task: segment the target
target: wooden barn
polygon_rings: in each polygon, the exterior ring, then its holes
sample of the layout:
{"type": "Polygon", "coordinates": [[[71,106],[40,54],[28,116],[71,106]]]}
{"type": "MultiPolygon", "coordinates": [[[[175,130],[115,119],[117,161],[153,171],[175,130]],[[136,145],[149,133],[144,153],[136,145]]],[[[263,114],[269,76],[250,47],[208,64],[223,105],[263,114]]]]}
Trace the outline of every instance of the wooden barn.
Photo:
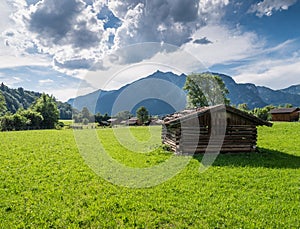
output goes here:
{"type": "Polygon", "coordinates": [[[170,147],[175,152],[179,154],[184,154],[203,153],[208,151],[213,152],[229,153],[230,152],[252,152],[256,150],[257,132],[257,126],[261,125],[272,126],[272,123],[260,119],[254,116],[233,107],[221,105],[199,108],[192,110],[185,110],[166,117],[164,119],[162,134],[162,142],[170,147]]]}
{"type": "Polygon", "coordinates": [[[272,116],[272,121],[282,121],[289,122],[298,121],[299,119],[299,108],[278,108],[270,111],[270,112],[272,116]]]}

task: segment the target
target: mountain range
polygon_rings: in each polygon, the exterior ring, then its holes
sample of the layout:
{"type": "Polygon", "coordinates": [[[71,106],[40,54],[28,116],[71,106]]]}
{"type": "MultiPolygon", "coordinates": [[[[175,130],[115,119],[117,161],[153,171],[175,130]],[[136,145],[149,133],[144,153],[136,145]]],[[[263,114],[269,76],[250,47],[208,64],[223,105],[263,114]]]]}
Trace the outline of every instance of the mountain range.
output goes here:
{"type": "MultiPolygon", "coordinates": [[[[100,112],[102,114],[106,114],[113,115],[120,111],[127,110],[134,114],[139,106],[145,106],[151,115],[163,115],[173,113],[176,111],[184,109],[186,104],[186,94],[182,89],[185,83],[187,76],[183,74],[177,75],[171,72],[165,72],[157,71],[152,74],[122,87],[117,90],[98,90],[92,93],[74,98],[67,102],[80,111],[84,106],[94,113],[100,112]]],[[[300,106],[300,85],[296,85],[280,90],[274,90],[266,87],[256,86],[255,84],[247,83],[241,84],[235,82],[233,78],[227,75],[218,73],[211,73],[221,77],[229,91],[228,97],[232,105],[236,105],[246,103],[250,109],[258,107],[260,108],[271,104],[276,106],[288,104],[298,107],[300,106]]]]}

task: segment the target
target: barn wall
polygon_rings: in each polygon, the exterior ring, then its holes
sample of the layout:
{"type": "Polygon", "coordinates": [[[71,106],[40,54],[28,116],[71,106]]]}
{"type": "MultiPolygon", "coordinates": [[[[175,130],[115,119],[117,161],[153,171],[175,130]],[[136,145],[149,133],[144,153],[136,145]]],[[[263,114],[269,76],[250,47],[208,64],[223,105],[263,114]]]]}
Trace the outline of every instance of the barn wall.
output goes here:
{"type": "Polygon", "coordinates": [[[221,151],[222,153],[231,152],[250,152],[255,151],[256,146],[257,132],[256,126],[248,125],[230,125],[232,126],[227,126],[225,135],[222,143],[221,138],[217,138],[213,142],[209,133],[209,129],[205,127],[201,127],[200,130],[195,128],[189,128],[182,129],[181,137],[177,147],[181,153],[204,153],[207,149],[208,144],[210,144],[209,150],[215,151],[220,149],[220,143],[222,144],[221,151]]]}
{"type": "Polygon", "coordinates": [[[221,150],[222,153],[233,152],[255,152],[257,136],[257,129],[255,124],[234,113],[227,112],[225,119],[215,119],[216,123],[212,124],[217,127],[219,121],[221,126],[227,122],[226,132],[224,138],[223,145],[221,141],[223,137],[214,139],[216,140],[211,142],[211,118],[209,113],[198,117],[197,116],[181,122],[163,127],[162,140],[164,144],[169,145],[172,150],[178,153],[188,154],[193,153],[202,153],[206,152],[208,144],[210,143],[209,149],[213,151],[219,150],[221,144],[222,145],[221,150]]]}
{"type": "Polygon", "coordinates": [[[298,121],[299,119],[299,114],[297,110],[296,112],[295,112],[288,114],[272,114],[272,121],[287,121],[285,122],[298,121]]]}

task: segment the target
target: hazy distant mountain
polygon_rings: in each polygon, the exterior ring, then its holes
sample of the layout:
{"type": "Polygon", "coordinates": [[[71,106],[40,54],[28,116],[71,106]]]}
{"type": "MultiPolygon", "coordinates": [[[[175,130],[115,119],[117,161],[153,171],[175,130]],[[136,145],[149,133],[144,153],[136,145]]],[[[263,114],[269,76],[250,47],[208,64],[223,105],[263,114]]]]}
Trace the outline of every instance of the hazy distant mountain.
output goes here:
{"type": "Polygon", "coordinates": [[[300,95],[300,85],[295,85],[291,86],[285,89],[282,89],[281,91],[286,93],[300,95]]]}
{"type": "Polygon", "coordinates": [[[283,105],[288,103],[293,105],[294,106],[300,106],[300,94],[295,94],[284,92],[287,89],[279,90],[273,90],[269,88],[265,87],[260,87],[258,86],[257,88],[260,96],[263,100],[264,102],[268,104],[279,105],[283,105]]]}
{"type": "Polygon", "coordinates": [[[129,110],[128,104],[141,94],[145,94],[152,95],[152,97],[138,102],[130,111],[134,114],[140,106],[145,106],[149,111],[151,115],[164,114],[169,114],[175,112],[175,110],[181,110],[185,108],[185,96],[183,93],[180,98],[172,97],[171,100],[175,102],[177,109],[175,109],[167,103],[157,98],[166,97],[167,94],[173,91],[172,87],[176,86],[180,89],[184,86],[186,78],[183,74],[179,76],[171,72],[165,73],[158,71],[147,77],[126,85],[117,90],[108,91],[100,90],[94,92],[83,96],[80,96],[75,99],[70,99],[68,102],[74,107],[80,110],[84,107],[86,107],[94,113],[100,112],[102,114],[108,113],[110,116],[113,112],[113,107],[116,107],[115,102],[121,99],[124,100],[124,106],[120,104],[119,108],[115,108],[117,112],[124,110],[129,110]],[[161,85],[160,82],[170,82],[169,85],[161,85]],[[127,98],[124,98],[123,94],[127,94],[127,98]]]}
{"type": "Polygon", "coordinates": [[[260,96],[256,86],[253,84],[248,83],[246,84],[238,84],[234,81],[232,77],[222,74],[216,73],[212,73],[219,76],[220,76],[224,82],[226,86],[229,91],[229,95],[228,96],[231,102],[231,104],[236,105],[243,103],[247,103],[248,107],[252,109],[256,107],[263,107],[267,105],[268,104],[264,102],[260,96]]]}
{"type": "MultiPolygon", "coordinates": [[[[138,97],[140,92],[147,94],[152,92],[155,98],[151,98],[141,101],[133,107],[130,111],[134,114],[137,108],[143,105],[147,108],[152,115],[160,115],[172,113],[176,110],[181,110],[185,108],[185,94],[171,95],[172,90],[177,90],[171,87],[167,88],[159,84],[153,83],[156,80],[160,80],[176,86],[181,89],[184,85],[186,80],[186,75],[177,75],[171,72],[163,72],[157,71],[149,76],[124,86],[117,90],[107,91],[98,90],[92,93],[69,100],[68,102],[76,108],[81,110],[85,105],[91,112],[99,112],[102,114],[107,113],[111,116],[114,103],[121,98],[124,106],[120,105],[120,108],[113,110],[116,112],[130,109],[127,109],[129,104],[138,97]],[[166,95],[166,94],[172,96],[172,101],[176,103],[174,108],[167,103],[159,99],[153,99],[156,98],[160,98],[166,95]],[[132,92],[129,96],[128,91],[132,92]]],[[[293,88],[289,88],[281,90],[274,90],[264,87],[259,87],[253,84],[238,84],[230,76],[217,73],[212,73],[221,77],[229,91],[229,97],[231,104],[236,105],[243,103],[246,103],[250,109],[257,107],[263,107],[269,104],[277,105],[281,105],[289,103],[295,106],[300,106],[300,94],[289,92],[293,90],[297,92],[297,90],[293,88]]]]}

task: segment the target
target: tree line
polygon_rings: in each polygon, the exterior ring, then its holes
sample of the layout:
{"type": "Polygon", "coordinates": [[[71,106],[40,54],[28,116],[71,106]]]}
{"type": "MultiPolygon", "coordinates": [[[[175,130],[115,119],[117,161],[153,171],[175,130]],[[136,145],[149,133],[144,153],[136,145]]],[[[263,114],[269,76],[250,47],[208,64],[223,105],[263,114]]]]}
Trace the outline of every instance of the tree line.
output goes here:
{"type": "MultiPolygon", "coordinates": [[[[33,103],[40,97],[41,97],[42,93],[25,90],[21,87],[20,87],[16,89],[10,88],[2,83],[0,85],[0,94],[2,94],[1,98],[5,100],[6,110],[7,111],[13,114],[14,114],[20,109],[26,109],[30,108],[33,103]]],[[[64,120],[68,119],[72,120],[72,106],[66,102],[62,102],[55,100],[57,107],[59,111],[59,118],[64,120]]],[[[1,112],[1,108],[0,106],[0,110],[1,112]]]]}
{"type": "Polygon", "coordinates": [[[34,129],[51,129],[55,128],[58,123],[59,117],[59,111],[54,97],[46,94],[42,94],[28,109],[20,109],[14,114],[9,112],[5,113],[7,109],[5,105],[5,101],[2,94],[0,92],[0,113],[3,115],[0,119],[0,129],[3,131],[21,130],[34,129]]]}
{"type": "MultiPolygon", "coordinates": [[[[84,108],[80,111],[74,109],[73,118],[74,122],[77,123],[81,123],[85,125],[89,123],[97,123],[100,125],[107,125],[109,120],[112,118],[116,119],[119,124],[121,121],[125,121],[133,117],[133,115],[130,111],[124,110],[126,111],[121,111],[112,117],[107,114],[107,113],[103,115],[102,114],[98,112],[99,113],[94,114],[89,111],[87,107],[82,107],[84,108]]],[[[150,117],[149,112],[146,107],[142,106],[137,109],[136,114],[137,120],[138,118],[138,123],[142,125],[146,123],[150,120],[150,117]]]]}

